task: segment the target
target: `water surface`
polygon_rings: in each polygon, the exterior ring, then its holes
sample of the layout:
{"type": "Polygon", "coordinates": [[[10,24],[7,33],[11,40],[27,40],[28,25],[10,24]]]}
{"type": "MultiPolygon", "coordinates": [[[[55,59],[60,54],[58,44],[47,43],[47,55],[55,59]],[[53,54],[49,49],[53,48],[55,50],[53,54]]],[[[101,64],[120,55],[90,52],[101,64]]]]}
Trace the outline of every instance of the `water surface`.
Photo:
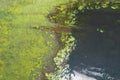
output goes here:
{"type": "Polygon", "coordinates": [[[120,63],[119,65],[120,59],[120,37],[119,39],[120,33],[120,21],[119,23],[120,17],[120,10],[112,10],[112,9],[108,11],[107,9],[103,10],[102,9],[100,10],[89,10],[83,13],[84,12],[80,12],[76,14],[77,18],[76,25],[84,30],[83,32],[77,31],[73,31],[73,36],[75,37],[76,41],[76,46],[75,50],[72,51],[70,57],[69,55],[69,59],[68,63],[70,66],[70,67],[75,75],[72,80],[120,80],[120,63]]]}

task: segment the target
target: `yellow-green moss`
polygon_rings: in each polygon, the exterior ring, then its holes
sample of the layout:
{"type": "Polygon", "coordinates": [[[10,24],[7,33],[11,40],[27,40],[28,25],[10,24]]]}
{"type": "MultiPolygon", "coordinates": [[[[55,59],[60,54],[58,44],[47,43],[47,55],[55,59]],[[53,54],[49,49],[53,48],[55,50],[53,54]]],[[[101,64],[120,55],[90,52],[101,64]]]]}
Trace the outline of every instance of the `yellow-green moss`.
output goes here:
{"type": "Polygon", "coordinates": [[[48,31],[48,32],[43,30],[43,31],[33,29],[32,26],[36,25],[39,26],[44,26],[48,27],[53,24],[48,21],[46,17],[48,14],[56,5],[67,2],[67,0],[63,0],[59,1],[53,0],[48,1],[48,0],[24,0],[17,0],[13,1],[8,4],[8,1],[6,0],[4,2],[0,2],[0,5],[4,5],[5,6],[0,6],[0,80],[34,80],[39,77],[41,77],[41,72],[44,70],[45,66],[43,65],[47,65],[49,64],[45,62],[47,61],[49,56],[54,54],[56,51],[57,41],[55,41],[55,36],[53,32],[48,31]]]}

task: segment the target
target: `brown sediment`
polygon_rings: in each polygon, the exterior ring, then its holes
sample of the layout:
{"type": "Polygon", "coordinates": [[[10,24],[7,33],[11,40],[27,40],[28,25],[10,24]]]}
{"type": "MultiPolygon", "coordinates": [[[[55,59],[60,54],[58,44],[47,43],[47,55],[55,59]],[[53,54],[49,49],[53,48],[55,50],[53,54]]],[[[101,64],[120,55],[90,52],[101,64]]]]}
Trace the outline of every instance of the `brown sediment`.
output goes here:
{"type": "MultiPolygon", "coordinates": [[[[32,28],[35,29],[36,29],[44,31],[52,31],[56,33],[54,34],[61,33],[65,33],[78,32],[82,32],[86,31],[78,27],[72,27],[60,25],[59,26],[49,27],[45,28],[47,27],[42,26],[38,28],[34,27],[32,28]]],[[[57,23],[57,25],[58,25],[58,24],[57,23]]]]}
{"type": "Polygon", "coordinates": [[[47,30],[58,32],[71,32],[71,28],[63,27],[51,27],[46,29],[49,29],[47,30]]]}

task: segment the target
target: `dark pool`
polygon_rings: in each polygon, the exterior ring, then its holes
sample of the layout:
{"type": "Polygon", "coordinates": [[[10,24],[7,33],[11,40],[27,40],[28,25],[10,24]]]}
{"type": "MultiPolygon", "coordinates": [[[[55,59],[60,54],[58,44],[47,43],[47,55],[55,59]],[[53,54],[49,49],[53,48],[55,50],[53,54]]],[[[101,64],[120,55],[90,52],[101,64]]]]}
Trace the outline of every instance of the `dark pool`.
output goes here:
{"type": "MultiPolygon", "coordinates": [[[[102,9],[99,10],[88,10],[84,12],[79,12],[75,15],[77,16],[76,23],[77,27],[79,27],[83,30],[81,33],[81,30],[73,30],[73,36],[75,37],[76,41],[76,46],[75,50],[72,51],[70,56],[69,57],[68,64],[70,65],[70,69],[74,72],[74,71],[78,73],[92,78],[88,80],[120,80],[120,9],[116,10],[102,9]]],[[[79,78],[75,80],[86,80],[88,79],[79,79],[79,78]]],[[[75,74],[76,76],[76,73],[75,74]]]]}

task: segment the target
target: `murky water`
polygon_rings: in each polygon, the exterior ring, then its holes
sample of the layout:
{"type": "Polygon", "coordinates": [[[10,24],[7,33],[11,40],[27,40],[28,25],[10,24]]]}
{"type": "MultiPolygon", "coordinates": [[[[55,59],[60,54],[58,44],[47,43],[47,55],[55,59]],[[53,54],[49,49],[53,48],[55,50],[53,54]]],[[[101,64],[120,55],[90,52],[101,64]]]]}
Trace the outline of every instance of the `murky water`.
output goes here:
{"type": "Polygon", "coordinates": [[[69,68],[73,71],[72,78],[69,80],[120,80],[120,36],[120,21],[119,23],[120,17],[120,11],[119,9],[116,13],[113,9],[109,12],[105,12],[105,10],[100,10],[98,11],[88,11],[84,13],[81,13],[81,12],[76,15],[78,17],[77,19],[76,26],[77,24],[79,28],[80,26],[84,31],[85,32],[74,31],[73,34],[77,42],[76,41],[76,46],[75,50],[72,51],[70,57],[69,55],[69,59],[68,63],[70,66],[69,68]]]}

